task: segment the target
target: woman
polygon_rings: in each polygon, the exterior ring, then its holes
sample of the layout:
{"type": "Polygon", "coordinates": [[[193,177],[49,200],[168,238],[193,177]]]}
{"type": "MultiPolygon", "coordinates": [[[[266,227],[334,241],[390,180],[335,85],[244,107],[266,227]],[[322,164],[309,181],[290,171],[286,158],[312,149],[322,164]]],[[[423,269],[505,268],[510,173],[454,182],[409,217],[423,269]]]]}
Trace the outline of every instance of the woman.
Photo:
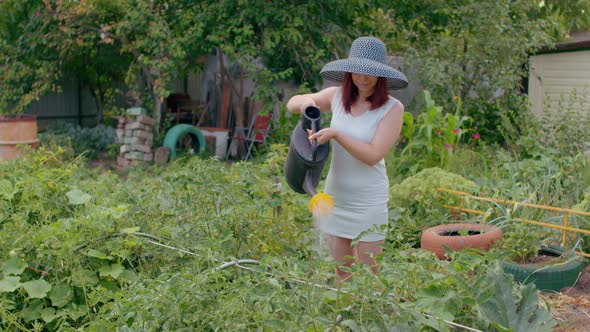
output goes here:
{"type": "MultiPolygon", "coordinates": [[[[408,86],[407,78],[400,72],[386,64],[386,48],[384,43],[373,37],[360,37],[352,43],[348,58],[331,62],[325,65],[320,74],[326,79],[342,83],[341,87],[330,87],[316,93],[295,95],[287,103],[288,111],[295,113],[300,113],[310,106],[318,107],[322,112],[332,112],[332,119],[329,127],[323,129],[316,133],[311,133],[310,139],[317,139],[319,145],[333,140],[332,158],[324,190],[334,198],[334,207],[331,214],[320,222],[320,229],[326,234],[332,257],[345,266],[350,266],[356,260],[371,267],[375,274],[380,270],[375,257],[382,252],[383,234],[371,233],[365,234],[356,245],[352,247],[352,240],[374,226],[386,225],[388,221],[388,212],[389,184],[384,159],[398,139],[402,125],[404,108],[400,101],[388,95],[388,89],[400,89],[408,86]]],[[[336,281],[346,280],[350,274],[336,267],[336,281]]]]}

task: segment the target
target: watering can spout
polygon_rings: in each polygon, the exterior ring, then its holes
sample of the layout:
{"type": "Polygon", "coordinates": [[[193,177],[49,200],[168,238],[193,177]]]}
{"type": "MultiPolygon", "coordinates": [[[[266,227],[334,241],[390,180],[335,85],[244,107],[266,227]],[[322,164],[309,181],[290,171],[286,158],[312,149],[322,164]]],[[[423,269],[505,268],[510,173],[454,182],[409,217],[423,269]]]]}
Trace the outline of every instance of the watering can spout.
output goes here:
{"type": "Polygon", "coordinates": [[[312,172],[307,172],[302,185],[303,190],[311,197],[315,196],[317,194],[316,185],[318,184],[314,184],[313,177],[311,173],[312,172]]]}

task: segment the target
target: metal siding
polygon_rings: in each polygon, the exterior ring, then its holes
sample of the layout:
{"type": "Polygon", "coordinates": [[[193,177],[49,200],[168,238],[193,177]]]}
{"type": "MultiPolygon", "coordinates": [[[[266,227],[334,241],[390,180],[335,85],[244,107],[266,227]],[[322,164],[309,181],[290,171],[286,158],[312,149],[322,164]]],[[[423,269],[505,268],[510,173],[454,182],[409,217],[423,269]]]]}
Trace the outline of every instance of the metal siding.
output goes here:
{"type": "MultiPolygon", "coordinates": [[[[41,127],[45,127],[50,124],[56,122],[66,122],[88,126],[95,126],[97,123],[97,118],[98,110],[91,93],[87,88],[79,87],[77,79],[64,79],[60,84],[61,88],[61,92],[52,92],[31,103],[26,112],[28,114],[33,114],[38,116],[41,127]]],[[[125,104],[121,100],[121,108],[125,104]]]]}
{"type": "Polygon", "coordinates": [[[564,107],[570,107],[570,100],[575,92],[575,99],[571,106],[574,110],[579,111],[589,112],[590,100],[590,51],[578,51],[574,52],[569,52],[539,55],[531,57],[529,81],[529,99],[531,103],[531,109],[534,114],[541,115],[548,110],[555,111],[564,111],[564,107]]]}
{"type": "Polygon", "coordinates": [[[28,108],[27,113],[36,115],[41,117],[52,116],[66,116],[77,115],[78,104],[77,85],[75,81],[65,81],[61,84],[62,90],[60,93],[52,92],[44,96],[38,100],[31,103],[30,107],[28,108]]]}
{"type": "Polygon", "coordinates": [[[203,88],[203,76],[201,72],[191,72],[187,78],[187,88],[188,92],[192,99],[204,102],[206,101],[206,92],[203,88]]]}

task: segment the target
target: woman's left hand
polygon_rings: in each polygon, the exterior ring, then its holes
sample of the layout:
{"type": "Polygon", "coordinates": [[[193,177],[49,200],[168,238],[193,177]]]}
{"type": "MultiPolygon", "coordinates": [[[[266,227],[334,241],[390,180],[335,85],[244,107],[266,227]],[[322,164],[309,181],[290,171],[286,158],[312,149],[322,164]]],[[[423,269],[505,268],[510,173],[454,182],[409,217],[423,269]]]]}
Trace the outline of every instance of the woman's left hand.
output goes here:
{"type": "Polygon", "coordinates": [[[331,139],[336,138],[339,132],[337,130],[330,128],[325,128],[320,130],[320,131],[316,133],[312,133],[308,131],[310,133],[309,140],[311,141],[315,139],[316,141],[317,139],[318,144],[323,144],[330,141],[331,139]]]}

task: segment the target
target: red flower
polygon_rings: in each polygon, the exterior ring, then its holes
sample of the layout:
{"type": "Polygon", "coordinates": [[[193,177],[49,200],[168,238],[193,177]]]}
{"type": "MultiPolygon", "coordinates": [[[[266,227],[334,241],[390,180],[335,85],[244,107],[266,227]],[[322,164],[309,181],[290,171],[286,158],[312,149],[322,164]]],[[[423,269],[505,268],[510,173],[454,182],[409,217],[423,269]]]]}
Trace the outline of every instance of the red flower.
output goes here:
{"type": "Polygon", "coordinates": [[[436,130],[435,133],[436,135],[440,135],[442,132],[442,130],[436,130]]]}
{"type": "Polygon", "coordinates": [[[460,132],[460,128],[456,128],[455,130],[454,128],[454,133],[459,134],[460,132]]]}
{"type": "Polygon", "coordinates": [[[480,137],[481,137],[479,133],[474,133],[472,137],[474,138],[472,139],[480,139],[480,137]]]}
{"type": "Polygon", "coordinates": [[[444,148],[448,150],[450,150],[451,149],[451,145],[447,144],[445,144],[444,148]]]}

